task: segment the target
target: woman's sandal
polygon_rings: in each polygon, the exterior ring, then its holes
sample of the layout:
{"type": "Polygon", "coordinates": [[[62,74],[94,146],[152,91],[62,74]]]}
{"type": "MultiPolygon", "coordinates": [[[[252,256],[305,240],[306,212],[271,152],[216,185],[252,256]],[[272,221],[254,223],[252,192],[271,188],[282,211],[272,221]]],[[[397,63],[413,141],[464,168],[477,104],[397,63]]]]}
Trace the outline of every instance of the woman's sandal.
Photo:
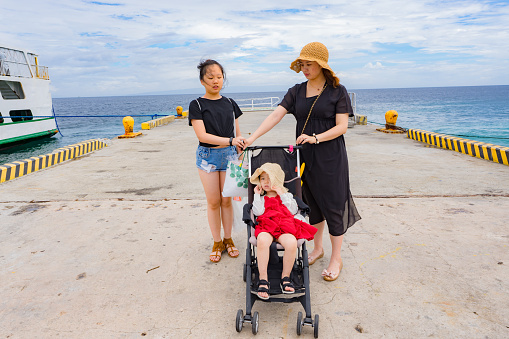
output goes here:
{"type": "Polygon", "coordinates": [[[324,257],[324,251],[322,250],[321,254],[316,257],[315,258],[311,260],[309,258],[311,257],[308,257],[308,263],[309,265],[313,265],[317,260],[324,257]]]}
{"type": "Polygon", "coordinates": [[[258,285],[257,294],[258,298],[262,299],[263,300],[268,300],[269,298],[269,296],[265,297],[260,295],[260,292],[264,292],[268,294],[269,294],[270,284],[268,281],[264,280],[259,280],[258,285]],[[268,287],[259,287],[262,285],[266,286],[268,287]]]}
{"type": "Polygon", "coordinates": [[[322,273],[323,279],[330,282],[333,281],[334,281],[338,278],[341,271],[343,267],[343,262],[341,261],[339,268],[339,270],[336,275],[333,271],[329,272],[325,269],[324,270],[322,273]]]}
{"type": "Polygon", "coordinates": [[[223,238],[223,243],[226,249],[229,256],[233,258],[234,258],[238,257],[240,253],[234,244],[232,238],[225,238],[224,240],[223,238]],[[236,255],[232,254],[236,251],[236,255]]]}
{"type": "Polygon", "coordinates": [[[287,294],[291,294],[295,293],[295,288],[293,284],[288,276],[281,278],[281,287],[282,293],[287,294]],[[291,291],[285,290],[288,288],[293,288],[293,291],[291,291]]]}
{"type": "Polygon", "coordinates": [[[214,243],[211,254],[209,256],[210,261],[214,262],[215,263],[219,262],[221,259],[222,251],[223,253],[226,249],[224,244],[223,241],[217,241],[219,242],[214,242],[214,243]],[[214,258],[218,258],[216,260],[212,259],[214,258]]]}

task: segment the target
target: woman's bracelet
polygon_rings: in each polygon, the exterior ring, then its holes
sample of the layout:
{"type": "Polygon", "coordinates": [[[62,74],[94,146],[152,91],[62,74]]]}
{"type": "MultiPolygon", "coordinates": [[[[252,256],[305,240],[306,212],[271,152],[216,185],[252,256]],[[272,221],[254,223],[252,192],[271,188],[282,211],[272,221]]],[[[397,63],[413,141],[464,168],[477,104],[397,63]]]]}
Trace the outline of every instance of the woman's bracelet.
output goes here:
{"type": "Polygon", "coordinates": [[[232,143],[233,137],[230,137],[229,140],[229,146],[232,146],[232,143]]]}
{"type": "Polygon", "coordinates": [[[315,133],[313,133],[314,138],[315,136],[316,144],[319,144],[319,141],[315,133]]]}

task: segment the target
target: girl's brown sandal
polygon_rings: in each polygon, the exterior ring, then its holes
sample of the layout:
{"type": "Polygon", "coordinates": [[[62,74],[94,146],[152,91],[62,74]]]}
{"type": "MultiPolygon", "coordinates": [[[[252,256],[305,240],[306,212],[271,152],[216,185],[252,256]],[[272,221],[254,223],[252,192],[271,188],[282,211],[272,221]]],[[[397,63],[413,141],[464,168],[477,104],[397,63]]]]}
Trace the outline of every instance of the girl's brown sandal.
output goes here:
{"type": "Polygon", "coordinates": [[[227,238],[229,239],[224,238],[226,239],[223,239],[223,243],[226,249],[229,256],[233,258],[234,258],[238,257],[240,253],[234,244],[232,238],[227,238]],[[233,254],[236,250],[237,253],[235,255],[233,254]]]}
{"type": "Polygon", "coordinates": [[[214,262],[215,263],[219,262],[221,259],[222,251],[223,253],[226,249],[224,244],[223,241],[217,241],[219,242],[214,242],[214,244],[212,250],[212,251],[209,257],[210,261],[214,262]],[[212,259],[214,258],[218,259],[216,260],[212,259]]]}

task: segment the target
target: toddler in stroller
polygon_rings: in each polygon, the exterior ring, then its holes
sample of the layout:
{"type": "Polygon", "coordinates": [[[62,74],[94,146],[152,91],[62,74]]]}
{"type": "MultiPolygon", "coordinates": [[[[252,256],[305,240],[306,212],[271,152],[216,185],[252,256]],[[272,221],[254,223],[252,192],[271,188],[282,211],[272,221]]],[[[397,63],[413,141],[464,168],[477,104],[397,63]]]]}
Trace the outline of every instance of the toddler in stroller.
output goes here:
{"type": "Polygon", "coordinates": [[[296,290],[290,278],[290,274],[294,265],[297,249],[297,238],[301,239],[312,240],[317,229],[305,222],[303,217],[298,212],[297,202],[293,199],[293,195],[284,187],[284,181],[285,173],[277,163],[265,163],[254,172],[250,179],[251,183],[255,185],[252,211],[258,224],[255,229],[255,236],[257,240],[257,252],[259,277],[258,286],[258,297],[263,300],[269,300],[269,284],[267,270],[271,245],[274,240],[284,248],[282,273],[280,286],[283,294],[293,294],[296,290]]]}
{"type": "Polygon", "coordinates": [[[256,300],[268,302],[300,302],[305,310],[306,316],[303,320],[302,312],[298,312],[297,321],[297,334],[301,334],[302,326],[307,325],[314,327],[314,336],[318,338],[318,314],[313,321],[311,314],[309,282],[309,271],[308,258],[305,241],[312,239],[317,229],[305,222],[304,216],[310,209],[301,201],[301,182],[299,172],[300,165],[299,156],[299,146],[256,146],[246,148],[250,169],[257,169],[250,178],[251,183],[248,187],[248,203],[244,206],[243,219],[247,226],[248,237],[243,277],[246,284],[246,316],[241,308],[237,311],[236,328],[239,333],[245,322],[251,322],[253,334],[258,332],[259,317],[258,312],[250,313],[256,300]],[[278,251],[284,251],[283,258],[279,256],[278,251]],[[253,152],[260,149],[259,154],[253,156],[253,152]]]}

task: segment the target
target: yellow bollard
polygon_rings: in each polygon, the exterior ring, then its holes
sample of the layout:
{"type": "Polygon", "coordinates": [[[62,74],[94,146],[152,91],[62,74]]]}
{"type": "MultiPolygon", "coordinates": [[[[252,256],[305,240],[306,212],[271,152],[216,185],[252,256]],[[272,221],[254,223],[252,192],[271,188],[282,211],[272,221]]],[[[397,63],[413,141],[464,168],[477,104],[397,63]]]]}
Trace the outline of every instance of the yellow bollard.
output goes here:
{"type": "Polygon", "coordinates": [[[385,113],[385,117],[386,123],[385,128],[380,128],[375,130],[380,131],[386,133],[393,133],[397,134],[404,133],[407,131],[405,129],[400,127],[396,126],[396,122],[398,117],[398,114],[396,110],[390,110],[385,113]]]}
{"type": "Polygon", "coordinates": [[[134,123],[134,119],[130,116],[125,116],[122,121],[124,126],[125,132],[125,134],[123,135],[118,136],[118,138],[133,138],[137,136],[142,134],[142,132],[133,132],[134,123]]]}
{"type": "Polygon", "coordinates": [[[177,114],[176,119],[182,119],[186,117],[187,116],[187,111],[186,112],[183,112],[183,110],[182,106],[177,106],[176,108],[177,114]],[[185,113],[186,113],[185,115],[184,113],[185,113]]]}
{"type": "Polygon", "coordinates": [[[125,134],[128,134],[133,132],[134,123],[134,119],[130,116],[125,116],[122,121],[125,129],[125,134]]]}
{"type": "Polygon", "coordinates": [[[387,128],[389,128],[389,126],[395,126],[398,116],[398,114],[396,110],[390,110],[385,113],[386,127],[387,128]]]}

